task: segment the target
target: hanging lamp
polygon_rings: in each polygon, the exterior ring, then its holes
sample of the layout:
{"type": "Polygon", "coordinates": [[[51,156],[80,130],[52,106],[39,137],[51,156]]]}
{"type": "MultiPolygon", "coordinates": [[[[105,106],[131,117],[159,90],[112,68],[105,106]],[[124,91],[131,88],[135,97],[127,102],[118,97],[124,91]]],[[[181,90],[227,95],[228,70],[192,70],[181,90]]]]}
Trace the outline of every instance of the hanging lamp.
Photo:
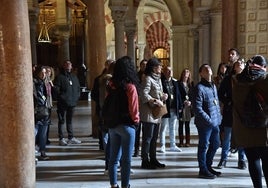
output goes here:
{"type": "Polygon", "coordinates": [[[47,27],[46,22],[46,14],[44,8],[43,9],[43,20],[40,32],[38,38],[38,42],[43,43],[51,43],[51,40],[49,36],[47,27]]]}

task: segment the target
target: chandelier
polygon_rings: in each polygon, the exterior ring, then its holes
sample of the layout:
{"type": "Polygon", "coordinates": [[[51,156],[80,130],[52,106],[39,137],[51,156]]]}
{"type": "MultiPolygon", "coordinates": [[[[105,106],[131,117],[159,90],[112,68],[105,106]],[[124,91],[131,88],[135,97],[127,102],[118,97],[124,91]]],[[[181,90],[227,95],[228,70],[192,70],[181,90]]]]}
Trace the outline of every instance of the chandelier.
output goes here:
{"type": "Polygon", "coordinates": [[[41,43],[51,43],[51,40],[48,33],[48,30],[46,22],[46,13],[44,8],[42,9],[43,15],[43,19],[41,28],[38,38],[38,42],[41,43]]]}

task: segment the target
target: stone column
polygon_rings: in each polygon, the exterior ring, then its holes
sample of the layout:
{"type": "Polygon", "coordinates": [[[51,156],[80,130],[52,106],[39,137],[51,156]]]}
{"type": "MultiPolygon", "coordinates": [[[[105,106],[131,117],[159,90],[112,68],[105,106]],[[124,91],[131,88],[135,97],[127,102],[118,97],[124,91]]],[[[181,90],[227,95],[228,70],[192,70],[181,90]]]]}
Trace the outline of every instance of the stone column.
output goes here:
{"type": "Polygon", "coordinates": [[[193,28],[191,31],[192,33],[194,42],[193,43],[193,50],[194,54],[193,61],[193,65],[192,76],[194,83],[198,83],[199,79],[199,66],[200,68],[199,59],[199,35],[198,30],[197,28],[193,28]]]}
{"type": "Polygon", "coordinates": [[[237,17],[238,1],[236,0],[222,0],[222,46],[221,50],[222,58],[221,58],[223,62],[228,62],[228,51],[229,49],[234,47],[237,48],[237,17]]]}
{"type": "Polygon", "coordinates": [[[137,45],[139,50],[138,49],[139,54],[138,52],[139,60],[139,62],[137,62],[139,66],[140,61],[144,59],[144,51],[146,44],[139,44],[137,45]]]}
{"type": "MultiPolygon", "coordinates": [[[[89,83],[89,88],[92,88],[93,82],[96,77],[101,74],[102,71],[107,57],[106,48],[106,40],[105,25],[105,21],[104,6],[103,1],[90,0],[86,0],[88,15],[88,32],[87,34],[88,38],[87,53],[89,62],[87,62],[87,66],[89,70],[90,80],[89,79],[87,83],[89,83]]],[[[97,137],[98,133],[98,121],[95,110],[95,104],[93,101],[92,106],[92,133],[93,137],[97,137]]]]}
{"type": "Polygon", "coordinates": [[[201,64],[205,63],[210,64],[211,64],[210,54],[211,52],[211,48],[210,43],[211,45],[210,30],[210,18],[209,11],[204,8],[204,10],[200,8],[200,16],[203,22],[200,28],[200,30],[199,34],[201,35],[200,38],[202,38],[202,42],[200,42],[200,48],[201,52],[200,57],[203,58],[199,60],[201,60],[201,64]]]}
{"type": "Polygon", "coordinates": [[[191,58],[189,54],[192,54],[193,49],[190,48],[189,43],[189,26],[183,25],[185,26],[172,26],[172,36],[173,44],[172,42],[173,47],[171,48],[173,52],[170,53],[173,54],[171,61],[173,65],[173,69],[174,75],[175,78],[179,78],[180,74],[182,69],[188,67],[192,67],[192,60],[189,58],[191,58]]]}
{"type": "Polygon", "coordinates": [[[127,8],[127,6],[120,5],[122,6],[110,6],[112,13],[112,17],[114,21],[115,33],[115,55],[116,59],[117,59],[125,55],[126,55],[125,45],[124,41],[124,32],[125,28],[124,25],[127,8]]]}
{"type": "Polygon", "coordinates": [[[58,38],[60,41],[60,43],[58,47],[59,49],[58,58],[59,58],[58,60],[60,61],[58,61],[61,66],[65,60],[70,60],[70,49],[69,45],[70,31],[69,26],[66,26],[65,30],[64,28],[60,28],[58,34],[58,38]]]}
{"type": "Polygon", "coordinates": [[[221,61],[221,46],[222,40],[221,42],[222,28],[222,22],[221,9],[213,9],[211,13],[210,12],[211,22],[211,61],[211,66],[214,74],[215,73],[216,75],[218,66],[221,61]]]}
{"type": "Polygon", "coordinates": [[[35,146],[34,131],[33,89],[31,57],[30,33],[27,1],[5,0],[0,9],[0,83],[1,87],[0,104],[0,118],[1,122],[0,131],[1,142],[0,151],[0,188],[7,188],[16,187],[25,188],[35,188],[35,165],[34,144],[35,146]]]}
{"type": "Polygon", "coordinates": [[[58,61],[60,65],[61,66],[65,60],[70,60],[69,40],[70,34],[70,29],[69,18],[70,18],[68,9],[65,1],[59,0],[57,0],[56,15],[56,34],[60,42],[59,47],[59,52],[58,61]]]}
{"type": "Polygon", "coordinates": [[[31,48],[32,60],[32,64],[37,64],[37,60],[36,45],[36,35],[37,37],[36,30],[37,30],[36,27],[38,19],[39,8],[38,7],[37,1],[33,0],[32,1],[28,1],[29,17],[30,26],[30,30],[31,48]]]}
{"type": "Polygon", "coordinates": [[[132,58],[134,62],[136,62],[135,49],[136,49],[135,42],[136,25],[136,21],[134,20],[130,20],[132,21],[127,21],[125,24],[125,28],[127,40],[127,55],[132,58]]]}

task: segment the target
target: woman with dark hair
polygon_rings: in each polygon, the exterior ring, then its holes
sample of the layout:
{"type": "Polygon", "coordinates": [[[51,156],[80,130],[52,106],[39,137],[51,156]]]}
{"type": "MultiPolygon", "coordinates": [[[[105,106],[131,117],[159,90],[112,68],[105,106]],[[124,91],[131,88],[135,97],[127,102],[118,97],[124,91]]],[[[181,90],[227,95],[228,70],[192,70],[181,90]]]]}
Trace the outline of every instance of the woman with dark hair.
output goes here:
{"type": "Polygon", "coordinates": [[[155,106],[163,106],[163,101],[167,100],[168,96],[166,93],[163,93],[163,89],[161,81],[161,73],[162,67],[160,61],[156,58],[152,58],[148,60],[145,71],[145,77],[142,82],[142,86],[140,96],[140,116],[142,124],[142,147],[141,154],[142,162],[141,167],[144,169],[149,169],[164,168],[165,164],[160,163],[156,158],[156,153],[157,141],[159,130],[159,126],[162,118],[155,118],[152,113],[152,108],[155,106]]]}
{"type": "Polygon", "coordinates": [[[34,72],[33,84],[34,88],[33,93],[34,98],[35,116],[35,129],[36,143],[38,143],[40,155],[39,159],[42,160],[46,160],[50,158],[45,153],[47,137],[47,132],[49,117],[49,112],[47,106],[47,93],[45,84],[46,74],[46,68],[42,66],[37,66],[34,72]],[[47,110],[47,114],[45,115],[42,113],[41,115],[41,110],[38,109],[44,109],[44,111],[47,110]]]}
{"type": "MultiPolygon", "coordinates": [[[[267,61],[264,57],[260,55],[253,56],[247,63],[246,66],[241,73],[233,77],[232,83],[233,83],[232,95],[233,107],[233,134],[234,142],[237,147],[243,147],[248,161],[248,167],[249,171],[253,184],[255,188],[262,188],[262,172],[264,176],[266,181],[266,185],[268,186],[268,133],[267,122],[265,127],[246,127],[246,121],[244,121],[248,118],[241,118],[242,115],[244,117],[244,110],[251,110],[245,105],[248,100],[250,100],[249,95],[252,90],[251,88],[254,87],[254,91],[261,93],[264,100],[268,94],[268,80],[266,67],[267,65],[267,61]]],[[[256,122],[258,120],[252,119],[252,122],[256,122]]],[[[255,114],[251,112],[251,114],[257,115],[255,114]]]]}
{"type": "Polygon", "coordinates": [[[217,74],[214,78],[214,84],[216,85],[217,89],[219,88],[221,83],[224,78],[225,77],[228,66],[227,63],[222,62],[218,65],[217,74]]]}
{"type": "Polygon", "coordinates": [[[182,146],[189,147],[190,147],[190,123],[192,115],[191,108],[192,110],[192,92],[194,85],[194,84],[191,77],[191,73],[189,69],[187,68],[185,68],[182,72],[180,78],[179,82],[178,80],[179,86],[179,90],[181,95],[181,99],[183,103],[183,109],[180,116],[179,123],[178,134],[179,132],[179,147],[184,147],[182,146]],[[184,139],[186,140],[185,145],[184,143],[184,139]],[[185,135],[184,132],[184,127],[185,129],[185,135]]]}
{"type": "Polygon", "coordinates": [[[116,188],[120,186],[117,183],[117,167],[120,160],[121,168],[121,188],[129,188],[130,171],[131,167],[131,158],[134,147],[135,137],[135,130],[140,120],[139,115],[139,108],[137,88],[139,83],[136,71],[134,67],[134,63],[130,57],[126,56],[118,59],[114,66],[113,75],[108,85],[108,95],[113,90],[118,89],[122,91],[122,94],[120,94],[120,108],[127,109],[127,113],[123,113],[128,115],[120,120],[120,124],[113,128],[109,128],[110,144],[110,150],[109,173],[110,183],[112,188],[116,188]]]}

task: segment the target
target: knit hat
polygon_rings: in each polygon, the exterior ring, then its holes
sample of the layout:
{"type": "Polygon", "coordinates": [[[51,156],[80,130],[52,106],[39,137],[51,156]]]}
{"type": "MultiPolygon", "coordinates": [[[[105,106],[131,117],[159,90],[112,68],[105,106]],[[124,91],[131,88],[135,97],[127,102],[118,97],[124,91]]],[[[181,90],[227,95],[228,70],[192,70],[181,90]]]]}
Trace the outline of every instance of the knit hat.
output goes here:
{"type": "Polygon", "coordinates": [[[256,55],[251,58],[251,62],[252,64],[256,64],[261,66],[265,66],[266,68],[267,63],[266,58],[264,56],[258,55],[256,55]]]}

